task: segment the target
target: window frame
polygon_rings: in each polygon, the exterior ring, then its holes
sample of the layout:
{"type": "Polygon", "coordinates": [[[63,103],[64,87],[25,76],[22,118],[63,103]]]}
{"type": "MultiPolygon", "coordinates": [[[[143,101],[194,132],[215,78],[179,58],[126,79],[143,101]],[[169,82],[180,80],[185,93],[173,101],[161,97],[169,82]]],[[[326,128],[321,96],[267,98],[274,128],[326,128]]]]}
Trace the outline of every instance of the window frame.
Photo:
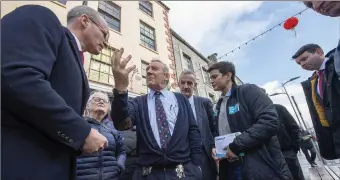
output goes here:
{"type": "MultiPolygon", "coordinates": [[[[146,23],[140,20],[140,29],[139,27],[140,33],[140,44],[152,50],[157,51],[156,35],[156,31],[155,28],[154,28],[146,23]],[[153,32],[153,38],[155,39],[152,39],[145,34],[143,34],[141,30],[143,28],[141,27],[142,25],[150,30],[154,31],[153,32]],[[142,40],[142,35],[145,39],[146,38],[149,40],[153,41],[154,45],[154,49],[148,46],[149,44],[146,42],[142,40]],[[145,45],[146,44],[148,45],[145,45]]],[[[145,31],[145,28],[144,29],[145,31]]]]}
{"type": "Polygon", "coordinates": [[[143,80],[144,78],[146,82],[147,75],[147,71],[145,69],[145,76],[143,73],[143,65],[144,65],[148,66],[150,63],[146,61],[142,60],[141,61],[141,71],[142,81],[142,85],[146,87],[147,89],[147,81],[146,84],[143,84],[143,80]]]}
{"type": "Polygon", "coordinates": [[[204,68],[202,68],[203,71],[204,81],[206,84],[210,84],[210,76],[208,70],[207,70],[204,68]]]}
{"type": "Polygon", "coordinates": [[[143,12],[151,17],[153,17],[153,4],[151,2],[147,1],[139,1],[139,9],[143,12]],[[147,4],[151,5],[150,8],[151,6],[151,11],[144,5],[147,4]]]}
{"type": "MultiPolygon", "coordinates": [[[[98,56],[98,55],[91,55],[89,67],[88,74],[88,80],[91,81],[98,83],[109,85],[114,85],[111,83],[115,81],[110,67],[111,67],[111,62],[109,63],[103,61],[102,59],[103,53],[101,52],[99,55],[100,56],[99,60],[93,57],[98,56]],[[103,64],[109,66],[109,71],[108,73],[101,70],[101,68],[103,64]],[[102,82],[100,78],[101,78],[101,74],[104,74],[108,76],[107,81],[108,82],[102,82]],[[94,81],[91,77],[91,73],[94,72],[98,73],[98,78],[95,80],[94,81]],[[94,62],[99,63],[99,65],[98,70],[92,68],[92,63],[94,62]],[[111,81],[110,83],[110,78],[112,78],[112,82],[111,81]]],[[[105,56],[109,56],[109,59],[112,55],[112,53],[117,49],[113,47],[109,47],[106,49],[109,49],[110,53],[110,55],[103,54],[105,55],[105,56]]]]}
{"type": "Polygon", "coordinates": [[[185,62],[188,69],[187,70],[195,71],[194,70],[193,63],[191,57],[185,53],[183,51],[182,53],[184,61],[184,64],[185,62]]]}
{"type": "Polygon", "coordinates": [[[116,4],[111,1],[98,1],[98,6],[97,10],[99,14],[107,23],[110,29],[115,30],[113,31],[121,32],[121,8],[120,6],[116,4]],[[118,28],[115,25],[110,22],[109,23],[106,19],[106,17],[111,19],[114,21],[120,22],[119,23],[119,28],[118,30],[114,28],[118,28]],[[112,13],[114,14],[110,14],[110,13],[106,11],[107,6],[112,6],[112,13]],[[119,9],[119,18],[114,16],[115,9],[119,9]],[[107,3],[103,6],[105,6],[105,9],[100,8],[101,3],[107,3]],[[103,17],[104,15],[105,17],[103,17]],[[112,26],[114,27],[111,27],[112,26]]]}

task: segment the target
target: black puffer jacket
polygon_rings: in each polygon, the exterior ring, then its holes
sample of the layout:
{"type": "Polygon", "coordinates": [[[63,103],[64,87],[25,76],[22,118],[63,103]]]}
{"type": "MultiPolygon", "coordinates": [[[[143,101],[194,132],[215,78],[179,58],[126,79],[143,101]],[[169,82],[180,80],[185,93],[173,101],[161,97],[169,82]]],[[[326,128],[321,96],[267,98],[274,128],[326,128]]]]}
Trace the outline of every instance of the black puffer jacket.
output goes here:
{"type": "Polygon", "coordinates": [[[278,114],[280,122],[280,128],[278,133],[277,136],[278,137],[280,146],[282,151],[293,151],[296,153],[298,152],[300,148],[299,143],[300,145],[300,129],[298,125],[293,117],[288,111],[285,107],[279,104],[274,104],[278,114]]]}
{"type": "MultiPolygon", "coordinates": [[[[279,128],[279,122],[277,113],[273,104],[269,98],[258,86],[250,84],[240,85],[241,86],[233,85],[230,98],[227,103],[227,111],[230,128],[232,132],[242,132],[242,134],[236,137],[233,143],[228,146],[235,154],[245,153],[242,159],[242,177],[246,180],[291,180],[293,179],[282,154],[276,134],[279,128]],[[229,113],[229,109],[234,110],[236,106],[237,111],[233,111],[233,114],[229,113]]],[[[217,104],[217,118],[219,116],[222,99],[217,104]]],[[[218,135],[218,131],[214,133],[218,135]]]]}

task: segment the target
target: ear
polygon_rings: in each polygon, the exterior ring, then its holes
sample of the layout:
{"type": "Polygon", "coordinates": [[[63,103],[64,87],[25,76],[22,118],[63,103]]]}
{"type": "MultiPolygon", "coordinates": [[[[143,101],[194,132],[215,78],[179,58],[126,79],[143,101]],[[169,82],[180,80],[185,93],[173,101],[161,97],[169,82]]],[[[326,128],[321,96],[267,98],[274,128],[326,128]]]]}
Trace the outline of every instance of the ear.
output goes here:
{"type": "Polygon", "coordinates": [[[321,56],[324,56],[324,53],[322,49],[320,48],[319,47],[316,51],[317,54],[321,56]]]}
{"type": "Polygon", "coordinates": [[[165,80],[169,81],[170,77],[170,73],[165,73],[165,80]]]}
{"type": "Polygon", "coordinates": [[[197,82],[194,83],[194,88],[197,88],[197,82]]]}
{"type": "Polygon", "coordinates": [[[78,19],[80,22],[83,28],[86,28],[88,26],[89,22],[90,21],[88,17],[84,14],[85,15],[80,15],[82,16],[78,17],[78,19]]]}

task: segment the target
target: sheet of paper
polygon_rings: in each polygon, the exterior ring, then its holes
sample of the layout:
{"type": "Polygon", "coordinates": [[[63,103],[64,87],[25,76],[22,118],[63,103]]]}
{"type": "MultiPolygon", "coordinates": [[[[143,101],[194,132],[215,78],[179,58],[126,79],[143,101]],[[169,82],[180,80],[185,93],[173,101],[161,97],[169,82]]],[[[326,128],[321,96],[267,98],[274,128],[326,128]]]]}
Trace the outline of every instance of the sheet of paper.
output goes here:
{"type": "Polygon", "coordinates": [[[216,154],[217,158],[222,158],[226,156],[227,150],[223,150],[231,143],[232,143],[235,137],[241,134],[240,132],[235,132],[237,133],[233,133],[216,137],[215,136],[215,140],[216,154]]]}

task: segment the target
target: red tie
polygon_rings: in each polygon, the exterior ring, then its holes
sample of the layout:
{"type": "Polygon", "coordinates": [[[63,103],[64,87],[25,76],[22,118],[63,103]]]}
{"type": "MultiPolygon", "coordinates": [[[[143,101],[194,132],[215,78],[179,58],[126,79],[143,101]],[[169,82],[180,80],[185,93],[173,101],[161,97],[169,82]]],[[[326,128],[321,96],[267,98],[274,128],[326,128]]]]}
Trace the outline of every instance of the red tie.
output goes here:
{"type": "Polygon", "coordinates": [[[318,82],[318,86],[320,94],[320,97],[323,98],[323,70],[319,70],[321,71],[318,71],[318,75],[319,77],[318,82]]]}
{"type": "Polygon", "coordinates": [[[80,53],[81,61],[82,59],[82,64],[84,64],[84,55],[83,51],[78,52],[80,53]]]}

